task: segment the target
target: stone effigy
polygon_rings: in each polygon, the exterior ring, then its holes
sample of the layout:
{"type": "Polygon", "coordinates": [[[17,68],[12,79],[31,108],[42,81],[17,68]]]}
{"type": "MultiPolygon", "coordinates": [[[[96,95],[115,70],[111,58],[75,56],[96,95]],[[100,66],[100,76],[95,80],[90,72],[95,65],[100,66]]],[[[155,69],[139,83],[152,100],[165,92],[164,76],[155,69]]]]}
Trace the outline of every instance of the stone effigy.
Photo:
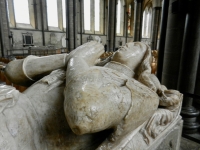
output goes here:
{"type": "Polygon", "coordinates": [[[106,59],[102,62],[99,58],[104,52],[103,46],[99,42],[92,41],[81,46],[70,53],[43,57],[29,56],[23,60],[15,60],[11,62],[6,66],[5,73],[8,79],[17,84],[26,85],[32,84],[25,92],[20,93],[12,87],[3,85],[0,86],[0,148],[16,150],[27,149],[35,149],[42,150],[47,149],[92,150],[110,150],[131,149],[135,150],[154,149],[158,149],[164,138],[180,121],[180,111],[182,100],[182,94],[174,90],[169,90],[159,82],[155,75],[151,74],[151,65],[150,67],[151,53],[150,49],[146,44],[139,42],[131,42],[123,46],[108,59],[106,59]]]}

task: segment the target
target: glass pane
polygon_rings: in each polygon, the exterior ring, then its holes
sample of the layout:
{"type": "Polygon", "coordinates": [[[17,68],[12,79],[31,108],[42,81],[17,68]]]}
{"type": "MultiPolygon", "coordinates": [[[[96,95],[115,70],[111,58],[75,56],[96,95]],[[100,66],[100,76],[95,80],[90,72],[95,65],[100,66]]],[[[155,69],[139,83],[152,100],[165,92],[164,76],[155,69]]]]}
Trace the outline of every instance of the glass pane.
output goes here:
{"type": "Polygon", "coordinates": [[[47,4],[47,12],[48,22],[48,26],[57,27],[58,27],[58,17],[57,4],[57,0],[46,0],[47,4]]]}
{"type": "Polygon", "coordinates": [[[100,0],[95,0],[95,31],[100,31],[100,0]]]}
{"type": "Polygon", "coordinates": [[[14,0],[14,9],[16,22],[19,23],[30,24],[29,9],[28,4],[28,0],[14,0]]]}
{"type": "Polygon", "coordinates": [[[62,0],[62,5],[63,19],[63,27],[66,28],[66,7],[65,0],[62,0]]]}
{"type": "Polygon", "coordinates": [[[120,20],[121,14],[120,16],[121,12],[121,8],[120,10],[121,6],[121,2],[122,1],[118,0],[117,11],[117,33],[120,33],[120,20]]]}
{"type": "Polygon", "coordinates": [[[85,30],[90,30],[90,19],[91,21],[90,14],[90,0],[84,0],[84,26],[85,30]]]}

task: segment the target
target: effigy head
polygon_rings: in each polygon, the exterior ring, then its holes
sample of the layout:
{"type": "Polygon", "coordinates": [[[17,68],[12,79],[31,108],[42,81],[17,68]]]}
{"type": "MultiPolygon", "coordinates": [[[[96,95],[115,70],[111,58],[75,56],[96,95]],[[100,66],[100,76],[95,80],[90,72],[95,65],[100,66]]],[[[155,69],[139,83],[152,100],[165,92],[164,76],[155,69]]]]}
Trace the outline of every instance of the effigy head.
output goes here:
{"type": "Polygon", "coordinates": [[[130,42],[128,43],[124,46],[120,47],[120,49],[113,55],[112,60],[113,61],[115,61],[125,65],[131,69],[135,70],[138,65],[142,62],[145,54],[148,49],[149,51],[149,47],[145,44],[141,42],[130,42]]]}

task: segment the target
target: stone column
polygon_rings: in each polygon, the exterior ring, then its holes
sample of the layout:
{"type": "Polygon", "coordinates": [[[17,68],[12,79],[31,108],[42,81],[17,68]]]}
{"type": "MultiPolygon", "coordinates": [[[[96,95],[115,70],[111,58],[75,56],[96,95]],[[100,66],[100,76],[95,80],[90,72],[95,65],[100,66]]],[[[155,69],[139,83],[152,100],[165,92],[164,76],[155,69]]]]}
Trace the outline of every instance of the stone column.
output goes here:
{"type": "Polygon", "coordinates": [[[45,29],[46,31],[48,27],[47,22],[47,11],[46,7],[47,9],[46,2],[42,0],[40,0],[40,6],[39,4],[40,8],[40,13],[39,18],[40,16],[41,28],[40,26],[42,33],[42,41],[44,47],[46,45],[45,34],[45,29]]]}
{"type": "Polygon", "coordinates": [[[152,16],[152,20],[151,35],[151,48],[152,50],[156,50],[157,48],[158,33],[160,22],[161,6],[161,1],[159,0],[160,1],[156,0],[154,0],[152,1],[153,5],[152,16]]]}
{"type": "Polygon", "coordinates": [[[134,11],[135,9],[134,16],[134,20],[135,24],[134,31],[134,41],[141,41],[141,37],[142,25],[142,0],[137,0],[133,1],[135,2],[135,7],[134,11]]]}
{"type": "Polygon", "coordinates": [[[108,17],[107,32],[107,50],[108,52],[112,52],[114,50],[115,46],[116,29],[116,19],[117,15],[116,14],[117,0],[108,0],[108,17]]]}
{"type": "MultiPolygon", "coordinates": [[[[83,26],[84,20],[84,11],[83,2],[85,1],[81,0],[79,2],[79,20],[78,18],[79,22],[79,25],[76,26],[80,29],[79,30],[77,29],[80,34],[80,45],[84,44],[83,43],[83,35],[82,35],[84,30],[83,26]]],[[[78,5],[77,8],[78,10],[78,5]]]]}
{"type": "Polygon", "coordinates": [[[66,38],[68,42],[67,43],[68,50],[71,51],[75,49],[77,45],[77,25],[76,4],[77,6],[76,0],[66,0],[66,17],[67,15],[66,20],[67,24],[66,25],[66,38]]]}
{"type": "Polygon", "coordinates": [[[7,55],[7,50],[10,50],[11,49],[9,36],[10,32],[9,24],[8,20],[7,7],[6,0],[1,0],[0,3],[0,34],[1,50],[1,56],[3,56],[3,57],[7,55]]]}
{"type": "MultiPolygon", "coordinates": [[[[194,94],[195,88],[196,78],[199,59],[200,49],[200,27],[199,29],[200,23],[200,8],[199,10],[200,5],[200,1],[192,0],[186,3],[187,8],[188,6],[188,11],[186,15],[186,20],[185,24],[184,37],[182,50],[180,67],[179,71],[178,90],[179,90],[184,93],[194,94]]],[[[183,132],[188,133],[193,133],[197,132],[197,131],[200,126],[196,121],[199,114],[199,110],[198,112],[192,105],[194,99],[185,95],[183,100],[183,104],[181,114],[183,118],[184,122],[183,128],[183,132]]]]}
{"type": "Polygon", "coordinates": [[[182,11],[186,9],[181,6],[182,1],[176,0],[170,0],[169,3],[168,19],[167,26],[166,38],[165,43],[164,56],[163,63],[162,80],[162,84],[167,86],[167,88],[172,89],[177,89],[178,76],[179,72],[180,58],[181,54],[183,37],[185,22],[185,18],[186,14],[182,11]]]}
{"type": "Polygon", "coordinates": [[[163,0],[162,8],[162,12],[160,31],[160,37],[158,51],[158,56],[157,71],[157,76],[160,81],[161,81],[163,66],[164,50],[165,46],[166,32],[167,25],[168,15],[169,4],[169,0],[163,0]]]}

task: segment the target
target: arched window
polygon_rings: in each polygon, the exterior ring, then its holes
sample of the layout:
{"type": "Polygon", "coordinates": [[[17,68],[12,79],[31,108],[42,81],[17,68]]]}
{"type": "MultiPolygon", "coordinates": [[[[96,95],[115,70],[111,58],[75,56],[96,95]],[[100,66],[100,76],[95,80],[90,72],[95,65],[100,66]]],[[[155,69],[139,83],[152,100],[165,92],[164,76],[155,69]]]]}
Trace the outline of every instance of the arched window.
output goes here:
{"type": "Polygon", "coordinates": [[[66,29],[66,11],[65,6],[66,8],[65,0],[46,0],[47,10],[47,14],[48,26],[49,30],[59,30],[59,31],[64,29],[65,27],[66,29]]]}
{"type": "Polygon", "coordinates": [[[30,24],[30,18],[29,13],[28,0],[16,0],[12,1],[14,2],[14,7],[15,15],[16,23],[19,23],[30,24]]]}
{"type": "Polygon", "coordinates": [[[34,4],[33,0],[7,0],[7,6],[8,18],[10,23],[10,27],[28,28],[35,28],[34,8],[34,4]]]}
{"type": "Polygon", "coordinates": [[[150,38],[151,28],[152,13],[152,8],[150,7],[146,7],[143,13],[143,17],[142,28],[142,38],[150,38]]]}
{"type": "Polygon", "coordinates": [[[103,32],[103,6],[104,0],[84,0],[84,4],[83,2],[84,8],[84,31],[85,33],[98,34],[102,34],[103,32]]]}
{"type": "Polygon", "coordinates": [[[91,10],[90,6],[91,6],[90,0],[84,0],[84,29],[88,31],[92,30],[91,29],[91,10]]]}
{"type": "Polygon", "coordinates": [[[121,14],[121,2],[122,1],[118,0],[117,9],[117,34],[121,33],[120,32],[120,24],[121,26],[120,22],[121,18],[120,20],[121,14]]]}
{"type": "Polygon", "coordinates": [[[95,31],[100,31],[100,0],[95,0],[95,31]]]}
{"type": "Polygon", "coordinates": [[[57,4],[57,0],[46,0],[47,6],[47,11],[48,25],[50,27],[58,27],[58,11],[57,7],[58,9],[57,4]]]}
{"type": "Polygon", "coordinates": [[[66,28],[66,5],[65,0],[62,0],[62,9],[63,23],[63,28],[66,28]]]}
{"type": "Polygon", "coordinates": [[[124,1],[122,0],[118,0],[117,7],[117,16],[116,29],[116,33],[118,36],[122,36],[123,34],[123,29],[124,15],[124,1]]]}
{"type": "Polygon", "coordinates": [[[17,23],[31,24],[30,23],[30,18],[29,13],[28,0],[21,0],[19,4],[19,1],[17,0],[12,1],[14,2],[15,18],[17,23]]]}

